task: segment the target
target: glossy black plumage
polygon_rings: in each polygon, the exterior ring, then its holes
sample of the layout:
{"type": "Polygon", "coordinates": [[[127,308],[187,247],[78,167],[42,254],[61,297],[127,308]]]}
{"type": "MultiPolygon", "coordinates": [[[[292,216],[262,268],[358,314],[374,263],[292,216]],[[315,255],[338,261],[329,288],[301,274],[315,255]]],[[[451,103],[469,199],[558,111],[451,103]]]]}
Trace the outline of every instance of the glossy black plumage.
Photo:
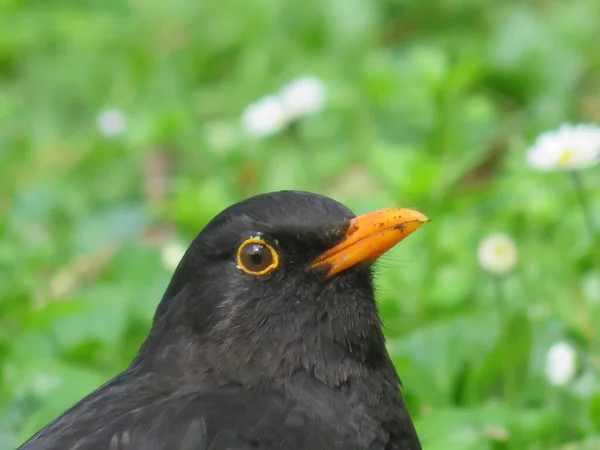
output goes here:
{"type": "Polygon", "coordinates": [[[346,207],[326,197],[292,190],[252,197],[223,211],[201,231],[184,256],[155,314],[152,330],[130,367],[43,428],[20,448],[24,450],[105,450],[420,450],[419,442],[399,390],[399,380],[386,350],[373,293],[370,266],[355,266],[329,279],[309,265],[316,256],[339,242],[354,215],[346,207]],[[244,273],[236,266],[235,251],[246,238],[259,234],[276,246],[281,258],[280,268],[265,276],[255,277],[244,273]]]}

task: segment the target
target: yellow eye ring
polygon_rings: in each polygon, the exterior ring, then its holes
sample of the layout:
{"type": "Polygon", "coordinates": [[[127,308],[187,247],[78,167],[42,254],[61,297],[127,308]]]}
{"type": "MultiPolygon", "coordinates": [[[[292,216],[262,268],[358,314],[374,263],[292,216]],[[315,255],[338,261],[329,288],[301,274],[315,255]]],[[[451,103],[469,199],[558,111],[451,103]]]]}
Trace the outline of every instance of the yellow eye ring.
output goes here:
{"type": "Polygon", "coordinates": [[[279,256],[273,247],[260,238],[254,237],[248,239],[241,244],[237,251],[237,267],[244,272],[250,275],[259,276],[268,274],[279,266],[279,256]]]}

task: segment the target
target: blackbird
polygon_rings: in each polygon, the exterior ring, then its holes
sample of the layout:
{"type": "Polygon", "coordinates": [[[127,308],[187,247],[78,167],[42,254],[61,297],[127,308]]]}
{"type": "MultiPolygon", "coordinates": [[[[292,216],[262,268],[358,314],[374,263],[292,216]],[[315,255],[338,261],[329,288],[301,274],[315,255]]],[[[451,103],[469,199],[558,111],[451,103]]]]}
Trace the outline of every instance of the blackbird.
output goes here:
{"type": "Polygon", "coordinates": [[[219,213],[195,238],[179,264],[156,311],[151,330],[129,367],[48,424],[21,446],[21,450],[415,450],[422,448],[400,392],[400,381],[386,349],[372,284],[372,265],[375,259],[429,220],[422,213],[408,209],[386,209],[356,217],[347,207],[329,198],[308,192],[284,191],[251,197],[219,213]]]}

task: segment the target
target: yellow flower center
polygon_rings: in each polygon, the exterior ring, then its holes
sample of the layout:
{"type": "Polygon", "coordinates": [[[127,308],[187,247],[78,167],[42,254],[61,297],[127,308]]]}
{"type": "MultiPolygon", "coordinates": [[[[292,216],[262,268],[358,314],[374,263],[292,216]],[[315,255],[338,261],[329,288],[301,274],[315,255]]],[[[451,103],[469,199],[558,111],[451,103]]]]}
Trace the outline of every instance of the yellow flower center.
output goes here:
{"type": "Polygon", "coordinates": [[[494,253],[496,257],[501,258],[505,257],[508,255],[509,251],[507,247],[505,246],[496,246],[494,250],[494,253]]]}
{"type": "Polygon", "coordinates": [[[562,166],[566,166],[570,164],[573,160],[574,151],[571,149],[564,149],[561,154],[558,160],[558,164],[562,166]]]}

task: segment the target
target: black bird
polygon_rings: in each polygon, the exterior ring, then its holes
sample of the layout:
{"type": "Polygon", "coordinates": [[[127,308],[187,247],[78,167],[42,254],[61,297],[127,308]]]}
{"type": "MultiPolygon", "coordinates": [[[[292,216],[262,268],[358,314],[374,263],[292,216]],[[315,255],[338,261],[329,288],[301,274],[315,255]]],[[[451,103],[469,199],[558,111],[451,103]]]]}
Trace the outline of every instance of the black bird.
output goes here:
{"type": "Polygon", "coordinates": [[[215,217],[195,238],[176,270],[156,312],[151,331],[129,367],[47,425],[19,448],[23,450],[416,450],[422,448],[400,392],[400,381],[387,352],[373,290],[371,266],[375,259],[429,220],[421,213],[407,209],[388,209],[356,217],[347,207],[329,198],[306,192],[284,191],[256,196],[231,206],[215,217]]]}

